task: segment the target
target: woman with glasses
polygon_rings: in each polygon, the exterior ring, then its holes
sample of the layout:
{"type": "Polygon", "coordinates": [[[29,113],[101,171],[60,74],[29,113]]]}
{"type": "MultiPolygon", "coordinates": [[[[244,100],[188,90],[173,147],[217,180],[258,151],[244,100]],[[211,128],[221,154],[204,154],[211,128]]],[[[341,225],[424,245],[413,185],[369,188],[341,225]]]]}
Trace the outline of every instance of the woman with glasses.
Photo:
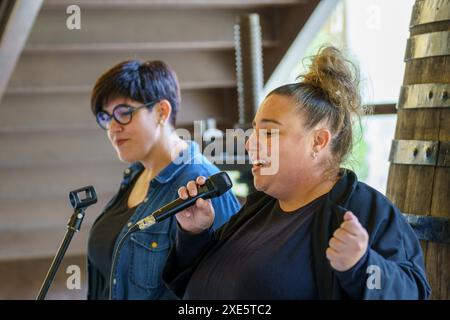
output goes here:
{"type": "MultiPolygon", "coordinates": [[[[131,165],[125,170],[118,192],[108,203],[93,225],[88,242],[88,299],[174,299],[175,297],[162,283],[161,272],[170,248],[173,244],[177,221],[172,217],[154,225],[147,229],[133,234],[119,250],[116,266],[111,273],[113,251],[130,226],[178,197],[177,189],[199,175],[209,176],[219,171],[200,152],[197,144],[191,141],[184,141],[175,132],[176,117],[180,104],[180,94],[178,81],[175,72],[162,61],[150,61],[143,63],[136,61],[126,61],[114,66],[98,79],[92,92],[91,101],[91,108],[101,129],[105,131],[120,160],[131,165]]],[[[218,228],[233,214],[239,210],[240,205],[230,190],[220,197],[212,199],[212,204],[220,214],[214,224],[214,228],[218,228]]]]}

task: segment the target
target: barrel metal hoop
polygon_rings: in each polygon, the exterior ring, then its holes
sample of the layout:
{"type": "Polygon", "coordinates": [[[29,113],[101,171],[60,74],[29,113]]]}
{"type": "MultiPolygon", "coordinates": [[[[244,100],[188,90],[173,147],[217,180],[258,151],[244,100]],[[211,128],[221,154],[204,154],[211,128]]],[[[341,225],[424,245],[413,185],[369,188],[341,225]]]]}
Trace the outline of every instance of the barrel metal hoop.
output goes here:
{"type": "Polygon", "coordinates": [[[450,142],[446,141],[434,141],[412,140],[393,140],[392,143],[390,152],[389,161],[393,164],[418,165],[427,166],[450,167],[450,142]]]}
{"type": "Polygon", "coordinates": [[[450,218],[428,216],[405,213],[403,215],[411,226],[420,240],[430,241],[442,243],[450,243],[450,218]]]}
{"type": "Polygon", "coordinates": [[[399,109],[428,108],[446,108],[450,107],[450,83],[431,83],[427,84],[420,84],[406,85],[401,87],[400,95],[399,100],[397,107],[399,109]]]}
{"type": "Polygon", "coordinates": [[[450,0],[428,0],[426,1],[417,1],[413,8],[412,18],[411,19],[410,28],[420,25],[430,23],[443,21],[450,20],[450,0]]]}
{"type": "Polygon", "coordinates": [[[423,58],[439,56],[445,56],[450,55],[450,31],[443,31],[441,32],[435,32],[417,35],[409,38],[407,41],[407,44],[405,54],[405,62],[410,61],[408,60],[423,58]]]}

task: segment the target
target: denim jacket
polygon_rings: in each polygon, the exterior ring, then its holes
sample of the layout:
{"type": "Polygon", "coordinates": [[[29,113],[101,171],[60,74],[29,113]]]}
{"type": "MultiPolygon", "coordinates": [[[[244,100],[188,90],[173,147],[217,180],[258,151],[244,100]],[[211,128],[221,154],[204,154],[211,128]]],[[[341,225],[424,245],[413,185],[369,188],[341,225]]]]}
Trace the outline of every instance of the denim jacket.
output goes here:
{"type": "MultiPolygon", "coordinates": [[[[132,234],[125,242],[118,254],[117,263],[113,278],[112,299],[176,299],[175,295],[163,284],[161,276],[164,265],[170,249],[174,244],[176,225],[176,218],[173,216],[146,229],[132,234]]],[[[194,142],[190,141],[182,154],[151,180],[147,195],[143,202],[138,206],[126,225],[122,229],[116,240],[115,247],[131,226],[141,219],[149,215],[164,205],[178,198],[177,190],[200,175],[207,177],[219,171],[217,167],[210,163],[199,151],[198,145],[194,142]]],[[[212,199],[212,204],[215,210],[214,230],[218,228],[240,209],[240,205],[236,198],[230,190],[223,195],[212,199]]],[[[125,171],[118,193],[112,198],[94,223],[119,199],[121,194],[126,191],[134,177],[143,171],[143,165],[137,162],[130,165],[125,171]]],[[[88,299],[97,299],[99,290],[104,281],[95,267],[88,259],[88,299]]]]}

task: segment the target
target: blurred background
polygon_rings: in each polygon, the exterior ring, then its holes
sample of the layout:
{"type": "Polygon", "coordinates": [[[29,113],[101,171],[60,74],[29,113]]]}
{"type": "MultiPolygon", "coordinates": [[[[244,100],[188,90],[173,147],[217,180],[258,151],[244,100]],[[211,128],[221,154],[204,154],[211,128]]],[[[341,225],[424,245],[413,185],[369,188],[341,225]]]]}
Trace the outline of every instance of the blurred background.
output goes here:
{"type": "MultiPolygon", "coordinates": [[[[261,91],[256,101],[277,86],[293,81],[304,70],[307,57],[314,54],[321,45],[339,46],[360,68],[363,102],[373,107],[373,114],[363,118],[362,130],[358,130],[353,155],[345,165],[356,171],[360,179],[386,194],[389,165],[389,152],[395,129],[397,113],[396,107],[405,69],[404,58],[414,0],[165,0],[81,0],[3,1],[0,5],[0,201],[0,299],[34,299],[65,231],[66,223],[72,212],[68,199],[69,191],[88,185],[95,185],[99,202],[88,209],[81,230],[74,238],[48,295],[49,299],[85,299],[86,290],[85,257],[87,238],[90,227],[104,205],[118,189],[124,164],[119,162],[104,132],[98,128],[89,106],[90,91],[99,75],[113,65],[127,59],[163,60],[170,64],[179,76],[183,100],[177,126],[193,131],[193,121],[204,120],[213,129],[224,130],[243,123],[239,101],[239,70],[236,66],[236,26],[239,17],[257,13],[261,44],[261,91]],[[79,266],[81,271],[81,289],[70,289],[65,285],[69,275],[66,271],[70,265],[79,266]],[[74,20],[78,11],[79,21],[74,20]]],[[[235,184],[235,191],[243,200],[248,191],[248,172],[230,167],[235,184]]]]}

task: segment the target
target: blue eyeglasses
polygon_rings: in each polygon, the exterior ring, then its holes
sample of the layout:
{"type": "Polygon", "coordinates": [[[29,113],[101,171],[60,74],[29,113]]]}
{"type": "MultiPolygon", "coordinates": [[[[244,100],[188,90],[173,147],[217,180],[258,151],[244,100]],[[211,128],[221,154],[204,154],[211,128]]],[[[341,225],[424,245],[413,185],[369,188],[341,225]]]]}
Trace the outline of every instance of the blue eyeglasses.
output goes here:
{"type": "Polygon", "coordinates": [[[152,101],[137,107],[133,107],[125,104],[120,104],[114,107],[111,117],[106,111],[101,111],[97,112],[96,116],[96,120],[100,127],[104,130],[109,130],[113,117],[118,124],[126,125],[130,123],[132,119],[132,114],[138,110],[145,107],[149,107],[159,102],[159,100],[155,101],[152,101]]]}

